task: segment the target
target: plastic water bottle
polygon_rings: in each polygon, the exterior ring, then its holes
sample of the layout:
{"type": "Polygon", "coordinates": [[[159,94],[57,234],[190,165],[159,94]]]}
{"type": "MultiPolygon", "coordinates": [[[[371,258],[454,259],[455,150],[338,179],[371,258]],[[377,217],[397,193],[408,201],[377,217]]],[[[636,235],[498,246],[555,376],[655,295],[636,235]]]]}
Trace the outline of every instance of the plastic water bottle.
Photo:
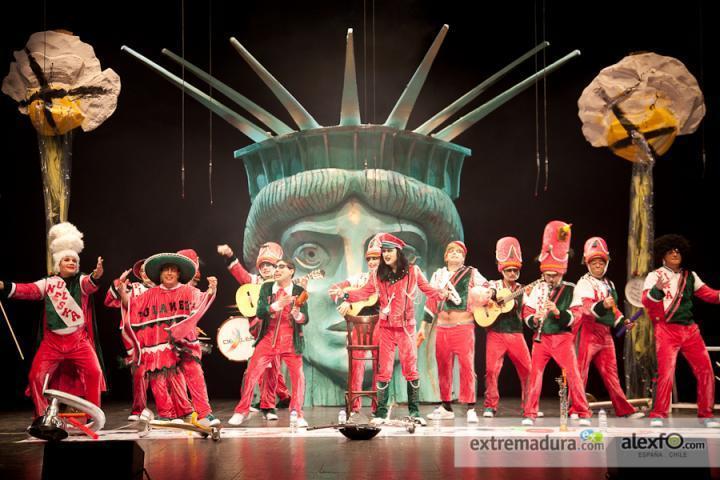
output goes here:
{"type": "Polygon", "coordinates": [[[441,416],[441,412],[440,407],[437,407],[433,412],[432,424],[434,432],[439,432],[440,430],[441,422],[440,418],[441,416]]]}
{"type": "Polygon", "coordinates": [[[298,416],[297,411],[293,410],[290,415],[290,433],[297,433],[298,423],[298,416]]]}
{"type": "Polygon", "coordinates": [[[345,410],[343,409],[341,409],[338,415],[338,424],[346,424],[347,422],[347,415],[345,410]]]}
{"type": "Polygon", "coordinates": [[[600,410],[598,414],[598,427],[600,431],[605,432],[607,431],[608,425],[608,420],[606,411],[604,409],[600,409],[600,410]]]}

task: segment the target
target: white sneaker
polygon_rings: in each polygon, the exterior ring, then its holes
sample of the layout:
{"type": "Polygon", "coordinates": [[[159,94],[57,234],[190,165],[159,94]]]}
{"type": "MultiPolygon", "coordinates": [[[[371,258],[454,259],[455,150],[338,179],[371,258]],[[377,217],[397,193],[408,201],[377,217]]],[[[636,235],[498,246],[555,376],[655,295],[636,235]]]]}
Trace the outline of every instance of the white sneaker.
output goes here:
{"type": "Polygon", "coordinates": [[[650,427],[662,427],[664,426],[664,422],[662,418],[651,418],[650,423],[650,427]]]}
{"type": "Polygon", "coordinates": [[[215,427],[221,425],[221,421],[213,415],[212,414],[208,414],[207,416],[198,420],[198,424],[199,423],[205,427],[215,427]]]}
{"type": "Polygon", "coordinates": [[[228,424],[234,426],[238,426],[242,424],[246,417],[246,416],[240,413],[234,413],[230,419],[228,420],[228,424]]]}
{"type": "Polygon", "coordinates": [[[297,421],[297,427],[300,428],[307,428],[309,425],[307,421],[302,417],[299,417],[297,421]]]}
{"type": "Polygon", "coordinates": [[[409,418],[417,424],[423,426],[427,426],[427,421],[421,416],[410,416],[409,418]]]}
{"type": "Polygon", "coordinates": [[[483,417],[486,418],[493,418],[495,415],[495,411],[491,408],[485,408],[483,412],[483,417]]]}
{"type": "Polygon", "coordinates": [[[626,418],[633,419],[638,419],[643,418],[645,417],[645,413],[641,411],[637,411],[633,413],[626,416],[626,418]]]}
{"type": "Polygon", "coordinates": [[[544,412],[540,411],[537,412],[537,417],[539,418],[543,418],[544,416],[544,412]]]}
{"type": "Polygon", "coordinates": [[[139,420],[140,419],[140,415],[136,414],[132,414],[128,416],[127,420],[131,422],[135,422],[139,420]]]}
{"type": "Polygon", "coordinates": [[[255,413],[259,412],[260,410],[258,408],[251,406],[249,409],[250,412],[255,413]]]}
{"type": "Polygon", "coordinates": [[[521,423],[524,426],[533,426],[535,422],[534,423],[534,419],[527,417],[523,419],[521,423]]]}
{"type": "Polygon", "coordinates": [[[703,421],[705,427],[710,428],[720,428],[720,422],[718,419],[714,418],[705,418],[703,421]]]}
{"type": "Polygon", "coordinates": [[[479,423],[478,415],[477,414],[475,410],[476,409],[469,409],[466,416],[467,418],[467,423],[479,423]]]}
{"type": "Polygon", "coordinates": [[[272,411],[270,411],[265,413],[265,419],[268,421],[276,421],[279,419],[278,415],[274,412],[272,411]]]}
{"type": "Polygon", "coordinates": [[[574,413],[570,414],[570,419],[573,420],[577,420],[579,419],[579,415],[577,413],[574,413]]]}
{"type": "Polygon", "coordinates": [[[592,423],[591,419],[587,418],[580,418],[578,421],[578,425],[583,426],[591,426],[592,424],[592,423]]]}
{"type": "Polygon", "coordinates": [[[446,410],[443,406],[438,406],[432,413],[428,414],[428,418],[432,420],[437,420],[435,419],[444,420],[456,418],[455,417],[454,411],[450,411],[446,410]]]}

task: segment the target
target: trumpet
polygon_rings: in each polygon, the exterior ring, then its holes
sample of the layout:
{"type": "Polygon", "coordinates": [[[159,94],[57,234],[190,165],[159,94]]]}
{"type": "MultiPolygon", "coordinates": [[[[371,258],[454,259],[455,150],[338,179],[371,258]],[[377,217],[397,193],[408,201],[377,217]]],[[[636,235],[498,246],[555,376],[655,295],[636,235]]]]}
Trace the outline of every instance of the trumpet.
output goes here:
{"type": "Polygon", "coordinates": [[[535,318],[538,319],[538,325],[537,332],[533,340],[538,343],[542,341],[542,330],[545,318],[548,314],[547,303],[550,297],[551,289],[548,283],[544,281],[538,283],[536,288],[540,289],[538,300],[538,307],[535,314],[535,318]]]}

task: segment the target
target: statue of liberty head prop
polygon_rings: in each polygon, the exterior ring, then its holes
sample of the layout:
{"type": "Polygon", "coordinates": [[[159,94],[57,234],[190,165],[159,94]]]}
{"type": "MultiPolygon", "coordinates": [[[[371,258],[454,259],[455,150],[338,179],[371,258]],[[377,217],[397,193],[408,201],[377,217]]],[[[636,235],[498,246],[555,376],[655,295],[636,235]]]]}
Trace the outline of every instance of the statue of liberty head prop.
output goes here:
{"type": "MultiPolygon", "coordinates": [[[[305,400],[311,404],[343,404],[347,377],[346,326],[327,293],[329,286],[365,269],[365,253],[369,242],[379,232],[390,232],[409,244],[408,256],[427,272],[443,265],[443,251],[448,242],[463,238],[462,222],[452,201],[459,197],[462,165],[470,150],[450,142],[489,113],[579,53],[573,52],[433,134],[446,121],[509,71],[548,45],[545,41],[464,95],[414,130],[406,129],[408,119],[449,27],[444,25],[385,122],[381,124],[363,124],[361,119],[353,49],[353,31],[348,29],[340,120],[337,126],[323,127],[235,38],[230,39],[231,44],[283,104],[297,126],[296,131],[241,94],[169,51],[162,52],[247,111],[271,131],[265,130],[128,47],[122,49],[150,67],[237,128],[256,143],[236,151],[235,158],[242,159],[246,168],[251,205],[245,228],[243,252],[246,265],[252,265],[262,244],[268,241],[278,241],[288,255],[295,259],[300,274],[320,268],[327,272],[324,279],[310,281],[310,322],[304,330],[306,337],[305,363],[309,381],[305,400]]],[[[424,382],[423,399],[431,399],[430,382],[424,382]]],[[[405,399],[404,387],[396,392],[396,399],[405,399]]],[[[428,372],[421,359],[420,369],[425,376],[428,372]]]]}

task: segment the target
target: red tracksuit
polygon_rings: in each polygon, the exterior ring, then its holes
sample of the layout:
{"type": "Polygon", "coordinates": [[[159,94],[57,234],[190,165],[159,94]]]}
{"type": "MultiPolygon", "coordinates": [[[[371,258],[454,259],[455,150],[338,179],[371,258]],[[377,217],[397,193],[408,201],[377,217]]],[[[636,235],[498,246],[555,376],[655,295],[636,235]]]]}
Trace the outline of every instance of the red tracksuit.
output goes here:
{"type": "MultiPolygon", "coordinates": [[[[33,360],[29,376],[29,393],[35,406],[36,416],[44,415],[48,403],[42,393],[46,375],[54,376],[61,362],[74,367],[76,375],[84,386],[84,398],[100,407],[100,392],[105,390],[105,382],[94,344],[92,309],[90,295],[96,292],[98,288],[89,275],[82,274],[64,279],[58,276],[51,276],[33,283],[16,283],[6,284],[7,297],[22,300],[45,300],[45,309],[43,323],[43,338],[33,360]]],[[[60,385],[73,384],[78,382],[56,380],[60,385]]],[[[73,372],[71,368],[65,372],[73,372]]],[[[69,393],[81,393],[74,391],[69,393]]]]}
{"type": "MultiPolygon", "coordinates": [[[[259,381],[260,399],[260,409],[271,409],[275,407],[276,403],[276,396],[283,400],[289,398],[290,394],[280,367],[280,359],[276,358],[271,361],[270,367],[264,372],[259,381]]],[[[246,271],[237,258],[234,258],[228,266],[230,272],[240,285],[249,284],[259,284],[263,283],[263,279],[258,275],[253,275],[246,271]]]]}
{"type": "MultiPolygon", "coordinates": [[[[533,341],[531,361],[531,368],[524,412],[525,417],[536,418],[539,405],[539,398],[541,394],[544,368],[549,360],[553,359],[566,373],[570,401],[579,417],[587,419],[591,416],[578,366],[574,348],[574,336],[571,329],[574,322],[574,317],[570,310],[570,306],[573,295],[573,284],[563,281],[562,284],[550,292],[549,299],[555,303],[560,313],[557,317],[552,312],[548,312],[543,323],[541,341],[537,342],[533,341]]],[[[539,293],[542,287],[538,285],[524,298],[523,317],[530,328],[536,330],[540,320],[534,318],[539,302],[539,293]]]]}
{"type": "Polygon", "coordinates": [[[268,282],[262,286],[258,303],[257,316],[263,322],[255,344],[255,349],[250,361],[246,372],[240,400],[234,409],[235,413],[248,414],[252,399],[252,393],[256,384],[274,360],[278,358],[286,364],[291,379],[292,393],[290,409],[296,411],[301,418],[303,414],[302,409],[304,403],[305,381],[303,370],[302,352],[304,345],[302,326],[308,322],[307,303],[301,307],[299,317],[294,319],[290,313],[293,303],[287,305],[281,310],[276,309],[275,301],[284,296],[288,295],[297,297],[304,289],[298,285],[291,285],[286,289],[280,288],[275,282],[268,282]]]}
{"type": "Polygon", "coordinates": [[[438,377],[441,401],[446,402],[452,402],[453,365],[455,356],[458,360],[460,379],[460,388],[458,399],[461,403],[474,404],[476,400],[476,376],[474,368],[475,346],[475,323],[472,314],[468,309],[468,294],[470,289],[476,286],[488,287],[488,282],[475,268],[464,266],[455,272],[451,272],[445,267],[437,270],[431,278],[430,284],[437,288],[443,288],[450,282],[459,296],[459,304],[455,304],[450,298],[440,303],[429,301],[425,309],[434,315],[452,316],[457,322],[442,324],[438,322],[436,328],[435,352],[438,371],[438,377]]]}
{"type": "Polygon", "coordinates": [[[402,373],[406,380],[415,382],[419,377],[417,366],[417,356],[414,303],[418,288],[430,299],[440,300],[440,292],[431,286],[417,265],[411,265],[408,272],[400,278],[394,281],[382,281],[377,277],[377,273],[373,273],[371,280],[361,289],[350,291],[347,299],[350,303],[369,298],[373,293],[378,293],[380,310],[379,327],[379,365],[377,377],[377,382],[388,382],[392,378],[396,346],[399,350],[402,373]]]}
{"type": "MultiPolygon", "coordinates": [[[[187,389],[193,394],[193,404],[200,418],[207,416],[211,412],[203,379],[199,385],[196,377],[188,378],[187,373],[183,372],[188,383],[182,382],[183,375],[178,375],[177,370],[180,366],[180,355],[166,328],[186,320],[195,315],[194,306],[197,300],[197,288],[181,284],[171,290],[161,286],[155,287],[136,297],[130,299],[126,315],[141,347],[140,367],[145,371],[156,402],[158,413],[161,417],[174,418],[190,413],[193,409],[187,398],[187,389]]],[[[194,348],[190,342],[185,348],[194,348]]]]}
{"type": "MultiPolygon", "coordinates": [[[[119,328],[123,345],[126,350],[126,361],[129,365],[132,377],[132,403],[131,414],[140,415],[147,405],[147,389],[148,385],[145,376],[145,372],[137,363],[132,360],[135,355],[134,350],[136,347],[132,339],[127,335],[126,331],[123,327],[122,318],[119,328]]],[[[115,283],[108,290],[104,303],[106,307],[113,308],[122,308],[122,303],[117,292],[117,283],[115,283]]],[[[131,283],[131,296],[137,296],[145,291],[149,288],[138,282],[131,283]]]]}
{"type": "Polygon", "coordinates": [[[720,303],[720,291],[709,288],[694,272],[687,270],[673,271],[665,266],[648,274],[643,289],[643,304],[653,322],[657,357],[658,377],[652,411],[649,417],[666,418],[669,414],[677,355],[681,351],[691,367],[697,381],[697,394],[698,418],[709,418],[713,416],[715,390],[713,370],[709,355],[698,326],[693,320],[692,296],[709,303],[720,303]],[[659,276],[666,282],[663,290],[659,290],[655,286],[659,276]]]}
{"type": "MultiPolygon", "coordinates": [[[[531,365],[530,353],[525,339],[522,332],[522,320],[520,316],[522,309],[522,296],[515,299],[515,308],[508,312],[500,314],[493,324],[487,329],[486,348],[486,363],[484,407],[497,411],[499,402],[498,377],[503,366],[505,354],[509,357],[515,367],[521,383],[521,406],[524,408],[531,365]]],[[[510,288],[501,280],[490,281],[490,287],[498,291],[503,288],[510,288]]],[[[517,282],[512,291],[516,291],[522,287],[517,282]]]]}
{"type": "MultiPolygon", "coordinates": [[[[607,310],[603,305],[603,301],[611,295],[617,303],[618,297],[613,283],[606,278],[598,279],[587,273],[579,280],[574,290],[574,296],[571,306],[576,317],[575,321],[579,326],[578,364],[584,387],[587,385],[590,364],[594,363],[609,394],[616,416],[620,417],[632,414],[637,410],[628,402],[619,380],[615,347],[610,329],[618,324],[624,318],[619,310],[607,310]]],[[[573,405],[569,413],[576,413],[573,405]]]]}

